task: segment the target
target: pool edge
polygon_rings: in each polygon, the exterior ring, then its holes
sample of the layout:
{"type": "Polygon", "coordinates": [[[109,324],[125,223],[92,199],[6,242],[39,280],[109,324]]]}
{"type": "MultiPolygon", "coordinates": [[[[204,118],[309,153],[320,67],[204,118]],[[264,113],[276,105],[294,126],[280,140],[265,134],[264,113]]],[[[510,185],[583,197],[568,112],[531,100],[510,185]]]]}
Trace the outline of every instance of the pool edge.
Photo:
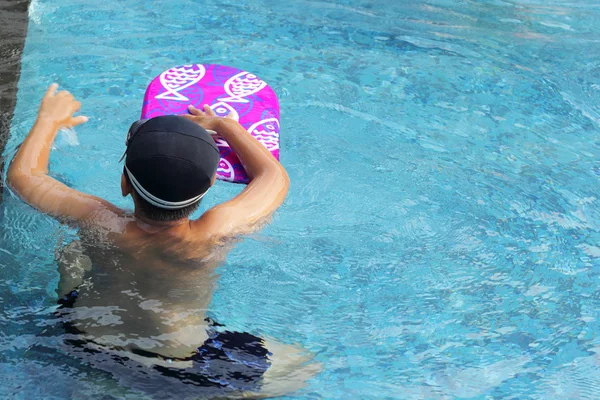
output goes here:
{"type": "MultiPolygon", "coordinates": [[[[17,98],[17,89],[21,71],[21,61],[29,24],[28,12],[30,0],[0,0],[0,38],[0,51],[3,66],[0,70],[0,152],[4,152],[5,147],[10,137],[11,125],[17,98]]],[[[4,181],[0,179],[0,200],[1,202],[4,190],[4,181]]],[[[0,170],[3,171],[6,161],[5,157],[0,157],[0,170]]]]}

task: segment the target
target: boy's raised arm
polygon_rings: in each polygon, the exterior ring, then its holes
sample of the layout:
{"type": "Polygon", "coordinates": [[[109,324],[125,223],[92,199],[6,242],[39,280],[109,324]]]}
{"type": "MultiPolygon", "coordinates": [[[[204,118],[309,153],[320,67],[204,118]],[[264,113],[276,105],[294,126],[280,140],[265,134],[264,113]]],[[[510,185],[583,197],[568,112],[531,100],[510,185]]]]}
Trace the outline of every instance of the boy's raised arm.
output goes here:
{"type": "Polygon", "coordinates": [[[271,153],[237,122],[231,119],[216,117],[213,110],[206,106],[203,111],[190,107],[191,115],[185,116],[206,128],[217,132],[227,142],[243,164],[251,180],[244,190],[233,199],[209,209],[201,218],[194,222],[194,227],[218,241],[223,238],[245,234],[257,229],[283,202],[289,189],[289,178],[283,166],[273,157],[271,153]]]}
{"type": "Polygon", "coordinates": [[[73,116],[79,109],[81,105],[69,92],[65,91],[56,92],[58,84],[51,84],[42,100],[35,124],[20,147],[7,172],[7,182],[24,201],[43,212],[62,220],[73,221],[81,221],[88,217],[93,211],[106,207],[115,208],[111,204],[99,198],[76,191],[48,176],[48,164],[52,145],[59,129],[63,127],[72,127],[85,123],[88,119],[84,116],[73,116]]]}

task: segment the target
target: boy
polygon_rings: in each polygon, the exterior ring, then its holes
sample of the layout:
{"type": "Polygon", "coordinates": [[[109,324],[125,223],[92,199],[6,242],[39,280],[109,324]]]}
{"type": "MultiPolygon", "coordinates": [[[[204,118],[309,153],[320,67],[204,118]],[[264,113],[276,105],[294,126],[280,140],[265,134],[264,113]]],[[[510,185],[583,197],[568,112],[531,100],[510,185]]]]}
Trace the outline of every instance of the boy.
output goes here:
{"type": "Polygon", "coordinates": [[[205,315],[210,302],[215,281],[214,268],[225,258],[226,242],[259,228],[283,202],[289,188],[289,179],[282,165],[237,122],[228,118],[218,118],[208,106],[201,110],[189,106],[190,115],[160,117],[134,123],[129,131],[121,184],[122,196],[132,195],[135,210],[132,215],[102,199],[70,188],[48,176],[48,162],[53,141],[60,128],[77,126],[87,121],[86,116],[74,116],[81,106],[69,92],[56,92],[58,85],[52,84],[43,98],[35,124],[18,151],[8,170],[7,182],[24,201],[61,221],[78,227],[83,249],[77,258],[67,254],[62,257],[60,290],[63,317],[68,323],[69,329],[84,338],[86,347],[149,366],[164,376],[174,376],[194,385],[230,392],[281,394],[296,389],[319,368],[297,348],[268,341],[246,333],[218,332],[205,315]],[[219,152],[208,130],[215,132],[227,142],[244,165],[251,181],[241,193],[232,199],[208,210],[198,220],[188,220],[215,181],[219,152]],[[223,368],[235,371],[223,382],[223,368]]]}

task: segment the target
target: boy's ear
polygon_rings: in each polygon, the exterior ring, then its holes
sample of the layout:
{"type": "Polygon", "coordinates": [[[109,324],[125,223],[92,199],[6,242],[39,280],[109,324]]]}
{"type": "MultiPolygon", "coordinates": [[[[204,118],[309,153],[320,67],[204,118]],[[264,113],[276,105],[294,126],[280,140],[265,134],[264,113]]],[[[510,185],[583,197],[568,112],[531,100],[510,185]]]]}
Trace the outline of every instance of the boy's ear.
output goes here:
{"type": "Polygon", "coordinates": [[[128,196],[131,192],[131,186],[126,178],[124,174],[122,174],[121,177],[121,186],[122,196],[124,197],[128,196]]]}

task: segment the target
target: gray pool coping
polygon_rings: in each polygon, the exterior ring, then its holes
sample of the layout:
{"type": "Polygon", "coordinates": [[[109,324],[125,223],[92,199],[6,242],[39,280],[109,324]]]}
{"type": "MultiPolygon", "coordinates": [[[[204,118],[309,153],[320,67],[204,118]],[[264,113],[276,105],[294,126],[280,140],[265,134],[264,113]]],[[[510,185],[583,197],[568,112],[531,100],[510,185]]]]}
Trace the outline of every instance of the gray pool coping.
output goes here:
{"type": "MultiPolygon", "coordinates": [[[[16,101],[17,87],[20,75],[22,54],[28,27],[28,9],[30,0],[0,0],[0,122],[0,152],[3,152],[10,135],[10,128],[16,101]]],[[[0,198],[1,200],[4,187],[4,181],[0,178],[0,198]]],[[[0,156],[0,167],[3,172],[6,160],[0,156]]]]}

